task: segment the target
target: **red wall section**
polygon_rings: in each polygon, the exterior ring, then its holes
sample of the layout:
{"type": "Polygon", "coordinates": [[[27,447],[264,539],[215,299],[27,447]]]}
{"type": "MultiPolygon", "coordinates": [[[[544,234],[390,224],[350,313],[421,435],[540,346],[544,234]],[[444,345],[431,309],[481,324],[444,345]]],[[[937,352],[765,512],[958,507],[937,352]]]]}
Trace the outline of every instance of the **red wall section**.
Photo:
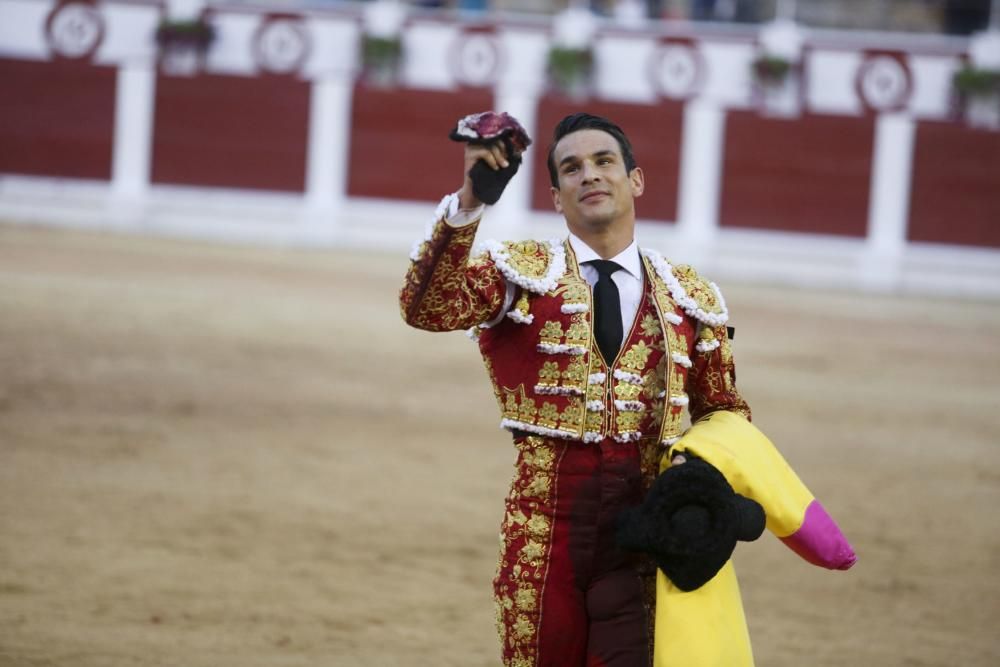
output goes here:
{"type": "Polygon", "coordinates": [[[915,139],[908,236],[909,240],[954,244],[963,244],[1000,247],[1000,133],[971,129],[963,125],[920,121],[917,126],[915,139]]]}
{"type": "Polygon", "coordinates": [[[0,104],[0,172],[61,177],[111,180],[117,69],[69,61],[26,61],[0,58],[0,79],[3,83],[3,98],[0,104]]]}
{"type": "Polygon", "coordinates": [[[534,173],[531,205],[534,210],[554,211],[550,191],[551,186],[546,162],[548,150],[554,128],[565,115],[581,111],[606,117],[622,127],[631,142],[637,163],[644,171],[646,190],[636,202],[637,217],[645,219],[676,221],[681,137],[683,118],[683,104],[676,102],[665,102],[655,105],[634,104],[602,101],[575,102],[564,97],[548,95],[540,99],[537,116],[537,135],[531,148],[534,173]]]}
{"type": "Polygon", "coordinates": [[[866,236],[874,133],[874,118],[806,114],[795,120],[762,117],[753,111],[732,111],[727,114],[721,189],[720,226],[738,227],[855,236],[866,236]]]}
{"type": "Polygon", "coordinates": [[[490,91],[474,89],[458,92],[421,90],[404,88],[380,89],[358,84],[354,89],[349,158],[348,194],[352,196],[373,197],[426,201],[435,201],[461,187],[462,147],[448,139],[448,135],[459,119],[467,114],[492,109],[493,97],[490,91]]]}
{"type": "Polygon", "coordinates": [[[157,77],[151,180],[156,183],[259,189],[302,192],[305,188],[306,159],[310,101],[310,83],[289,77],[266,76],[254,78],[205,74],[191,77],[161,76],[157,77]]]}

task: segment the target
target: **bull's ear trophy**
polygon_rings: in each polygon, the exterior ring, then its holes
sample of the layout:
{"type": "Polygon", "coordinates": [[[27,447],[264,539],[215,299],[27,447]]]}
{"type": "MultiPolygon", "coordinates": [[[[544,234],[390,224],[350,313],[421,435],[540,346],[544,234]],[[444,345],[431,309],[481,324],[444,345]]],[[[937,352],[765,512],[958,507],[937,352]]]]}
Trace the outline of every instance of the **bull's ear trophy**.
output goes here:
{"type": "Polygon", "coordinates": [[[521,154],[532,142],[526,131],[516,119],[505,112],[499,113],[489,111],[464,116],[448,136],[455,141],[483,145],[502,141],[506,148],[508,159],[508,166],[495,171],[480,159],[470,170],[469,175],[472,182],[474,196],[485,204],[492,205],[498,201],[509,181],[517,172],[522,160],[521,154]]]}

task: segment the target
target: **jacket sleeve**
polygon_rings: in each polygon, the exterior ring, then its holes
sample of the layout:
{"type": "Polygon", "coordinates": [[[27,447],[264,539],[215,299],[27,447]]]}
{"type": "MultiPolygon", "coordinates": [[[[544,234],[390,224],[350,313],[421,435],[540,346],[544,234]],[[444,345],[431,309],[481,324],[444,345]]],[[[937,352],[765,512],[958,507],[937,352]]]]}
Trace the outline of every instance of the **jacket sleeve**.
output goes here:
{"type": "Polygon", "coordinates": [[[729,337],[725,325],[718,326],[704,326],[699,333],[693,364],[688,380],[689,409],[692,423],[696,422],[711,413],[720,410],[734,412],[750,420],[751,416],[750,408],[737,389],[734,364],[729,337]]]}
{"type": "Polygon", "coordinates": [[[401,314],[405,322],[414,327],[430,331],[446,331],[466,329],[491,320],[500,314],[506,292],[506,282],[489,255],[470,261],[471,248],[480,220],[460,227],[452,227],[441,218],[434,225],[428,238],[420,244],[411,255],[411,262],[399,298],[401,314]]]}

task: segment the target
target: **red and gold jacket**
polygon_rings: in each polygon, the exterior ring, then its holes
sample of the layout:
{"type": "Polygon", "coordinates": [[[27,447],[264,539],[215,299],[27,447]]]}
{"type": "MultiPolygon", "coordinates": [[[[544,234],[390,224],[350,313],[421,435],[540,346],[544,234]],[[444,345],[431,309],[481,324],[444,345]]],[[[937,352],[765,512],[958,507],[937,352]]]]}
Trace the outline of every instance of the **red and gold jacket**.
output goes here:
{"type": "Polygon", "coordinates": [[[409,325],[431,331],[468,329],[477,340],[502,414],[501,427],[558,438],[597,441],[609,436],[623,443],[654,435],[664,445],[672,444],[681,436],[683,409],[687,405],[693,422],[718,409],[750,416],[749,408],[736,389],[734,366],[725,325],[729,314],[719,289],[687,266],[673,266],[653,250],[641,249],[646,291],[636,320],[611,368],[606,365],[593,340],[592,290],[582,275],[568,241],[487,242],[485,253],[471,257],[478,220],[460,228],[447,225],[442,212],[425,240],[415,247],[400,298],[402,316],[409,325]],[[503,306],[508,282],[518,286],[513,306],[499,322],[485,329],[480,326],[497,318],[503,306]]]}

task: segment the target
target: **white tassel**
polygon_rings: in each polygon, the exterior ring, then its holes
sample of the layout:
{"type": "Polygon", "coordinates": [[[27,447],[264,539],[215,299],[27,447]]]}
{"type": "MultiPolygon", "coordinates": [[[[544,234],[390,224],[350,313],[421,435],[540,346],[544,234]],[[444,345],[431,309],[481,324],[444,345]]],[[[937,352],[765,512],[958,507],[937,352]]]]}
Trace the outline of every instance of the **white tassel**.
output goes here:
{"type": "Polygon", "coordinates": [[[672,352],[671,356],[673,361],[677,364],[685,368],[692,368],[692,363],[690,359],[687,355],[682,354],[678,352],[672,352]]]}
{"type": "Polygon", "coordinates": [[[563,439],[575,439],[577,436],[576,432],[568,432],[536,425],[507,418],[503,418],[500,423],[500,428],[508,430],[519,430],[541,435],[563,439]]]}
{"type": "Polygon", "coordinates": [[[613,370],[613,376],[617,379],[621,381],[635,385],[642,385],[644,381],[640,375],[618,369],[613,370]]]}
{"type": "Polygon", "coordinates": [[[701,340],[695,345],[696,349],[700,352],[710,352],[720,347],[720,341],[716,339],[712,339],[710,340],[701,340]]]}
{"type": "Polygon", "coordinates": [[[586,353],[586,348],[581,346],[574,346],[563,344],[555,344],[542,342],[537,344],[537,350],[542,353],[552,355],[559,354],[582,355],[586,353]]]}

